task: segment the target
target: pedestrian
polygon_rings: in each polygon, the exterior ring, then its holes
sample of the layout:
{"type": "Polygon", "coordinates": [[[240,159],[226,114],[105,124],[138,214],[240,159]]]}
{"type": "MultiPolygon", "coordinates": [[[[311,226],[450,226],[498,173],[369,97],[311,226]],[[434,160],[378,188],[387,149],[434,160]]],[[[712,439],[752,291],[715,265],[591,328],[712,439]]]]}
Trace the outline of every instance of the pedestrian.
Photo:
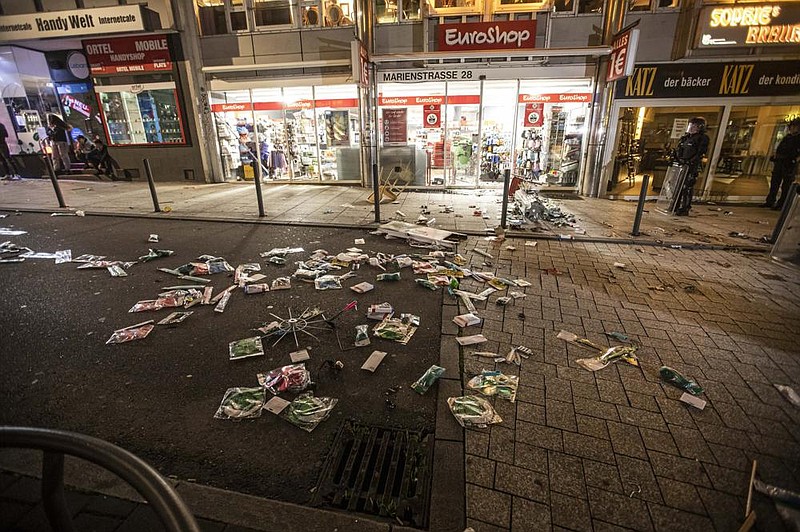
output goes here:
{"type": "Polygon", "coordinates": [[[795,173],[798,158],[800,154],[800,117],[791,120],[788,125],[787,133],[778,145],[773,156],[769,159],[774,164],[771,178],[770,189],[765,202],[761,207],[769,207],[775,210],[781,210],[787,198],[795,173]],[[779,188],[781,193],[780,198],[775,202],[779,188]]]}
{"type": "Polygon", "coordinates": [[[56,115],[50,114],[48,118],[49,127],[48,136],[52,144],[54,165],[57,160],[60,166],[54,170],[69,175],[71,166],[70,155],[71,138],[69,131],[73,128],[56,115]]]}
{"type": "Polygon", "coordinates": [[[11,156],[9,148],[7,144],[8,132],[4,124],[0,123],[0,159],[5,169],[5,173],[3,179],[12,180],[16,180],[20,179],[16,165],[11,156]]]}
{"type": "Polygon", "coordinates": [[[702,164],[702,160],[708,150],[709,138],[706,132],[706,120],[702,117],[694,117],[689,120],[687,132],[679,140],[674,155],[675,161],[686,167],[686,175],[681,188],[678,192],[678,196],[674,213],[679,216],[688,216],[693,197],[694,188],[702,164]]]}

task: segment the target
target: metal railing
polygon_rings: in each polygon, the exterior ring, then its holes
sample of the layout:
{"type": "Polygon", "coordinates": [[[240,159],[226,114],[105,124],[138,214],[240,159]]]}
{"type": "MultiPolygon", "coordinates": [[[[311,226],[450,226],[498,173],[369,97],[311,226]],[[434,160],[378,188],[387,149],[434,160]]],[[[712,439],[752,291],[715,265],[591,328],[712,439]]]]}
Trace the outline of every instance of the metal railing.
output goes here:
{"type": "Polygon", "coordinates": [[[71,532],[76,530],[66,503],[64,492],[64,455],[75,456],[100,466],[120,477],[138,492],[153,508],[168,532],[199,532],[200,530],[192,513],[177,493],[157,471],[137,456],[109,442],[97,438],[66,431],[25,427],[0,426],[0,448],[18,448],[37,449],[43,451],[42,479],[42,500],[47,518],[54,530],[71,532]]]}

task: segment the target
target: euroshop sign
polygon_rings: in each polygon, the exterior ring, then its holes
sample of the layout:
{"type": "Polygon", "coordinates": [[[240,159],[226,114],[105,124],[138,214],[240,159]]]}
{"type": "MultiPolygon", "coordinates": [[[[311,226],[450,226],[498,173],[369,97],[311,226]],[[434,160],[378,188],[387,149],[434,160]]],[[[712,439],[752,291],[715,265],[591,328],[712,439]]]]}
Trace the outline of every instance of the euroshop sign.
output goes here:
{"type": "Polygon", "coordinates": [[[113,7],[65,11],[41,12],[17,15],[0,16],[0,43],[19,40],[66,37],[78,37],[102,34],[143,31],[152,29],[148,23],[154,13],[138,5],[122,5],[113,7]]]}
{"type": "Polygon", "coordinates": [[[501,49],[535,49],[536,25],[535,19],[525,21],[509,21],[469,23],[443,24],[438,25],[438,51],[496,50],[501,49]]]}
{"type": "Polygon", "coordinates": [[[742,4],[706,7],[701,10],[696,38],[696,47],[703,48],[781,46],[800,46],[800,6],[796,3],[765,3],[763,4],[742,4]]]}

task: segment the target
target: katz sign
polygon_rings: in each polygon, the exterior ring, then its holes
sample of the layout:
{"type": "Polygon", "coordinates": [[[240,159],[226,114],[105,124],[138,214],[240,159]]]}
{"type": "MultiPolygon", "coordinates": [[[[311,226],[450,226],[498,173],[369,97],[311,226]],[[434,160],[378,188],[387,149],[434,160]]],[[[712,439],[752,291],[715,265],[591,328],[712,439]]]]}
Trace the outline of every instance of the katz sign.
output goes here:
{"type": "Polygon", "coordinates": [[[83,42],[92,74],[97,75],[137,72],[167,71],[172,69],[172,61],[168,39],[167,35],[156,35],[154,36],[128,37],[111,39],[89,40],[83,42]]]}
{"type": "Polygon", "coordinates": [[[470,23],[442,24],[438,25],[438,51],[494,50],[501,49],[535,49],[536,23],[534,19],[527,21],[491,22],[470,23]]]}

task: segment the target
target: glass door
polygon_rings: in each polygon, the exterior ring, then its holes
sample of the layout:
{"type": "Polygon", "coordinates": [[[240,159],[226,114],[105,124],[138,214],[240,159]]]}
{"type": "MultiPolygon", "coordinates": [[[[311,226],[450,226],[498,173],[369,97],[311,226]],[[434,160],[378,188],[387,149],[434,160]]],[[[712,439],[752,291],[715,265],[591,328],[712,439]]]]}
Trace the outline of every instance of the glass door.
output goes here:
{"type": "Polygon", "coordinates": [[[287,142],[284,117],[282,92],[280,88],[252,89],[253,106],[256,130],[258,138],[258,156],[260,160],[263,181],[276,180],[289,180],[291,176],[287,155],[287,142]]]}
{"type": "Polygon", "coordinates": [[[360,144],[359,134],[360,130],[357,87],[353,85],[315,87],[315,107],[320,153],[320,173],[322,181],[338,180],[360,181],[361,169],[360,144]]]}
{"type": "Polygon", "coordinates": [[[314,96],[312,87],[291,87],[283,90],[283,94],[285,109],[285,135],[289,159],[288,163],[290,172],[293,180],[320,180],[320,163],[318,153],[318,138],[313,105],[314,96]]]}
{"type": "Polygon", "coordinates": [[[479,182],[482,186],[496,184],[502,185],[505,170],[511,170],[513,164],[513,145],[516,108],[508,103],[517,101],[517,80],[503,80],[501,81],[485,81],[483,89],[483,104],[479,160],[480,164],[479,182]]]}
{"type": "Polygon", "coordinates": [[[446,127],[444,150],[447,186],[476,186],[480,167],[478,163],[478,153],[480,125],[480,81],[475,82],[453,82],[447,84],[446,127]]]}

